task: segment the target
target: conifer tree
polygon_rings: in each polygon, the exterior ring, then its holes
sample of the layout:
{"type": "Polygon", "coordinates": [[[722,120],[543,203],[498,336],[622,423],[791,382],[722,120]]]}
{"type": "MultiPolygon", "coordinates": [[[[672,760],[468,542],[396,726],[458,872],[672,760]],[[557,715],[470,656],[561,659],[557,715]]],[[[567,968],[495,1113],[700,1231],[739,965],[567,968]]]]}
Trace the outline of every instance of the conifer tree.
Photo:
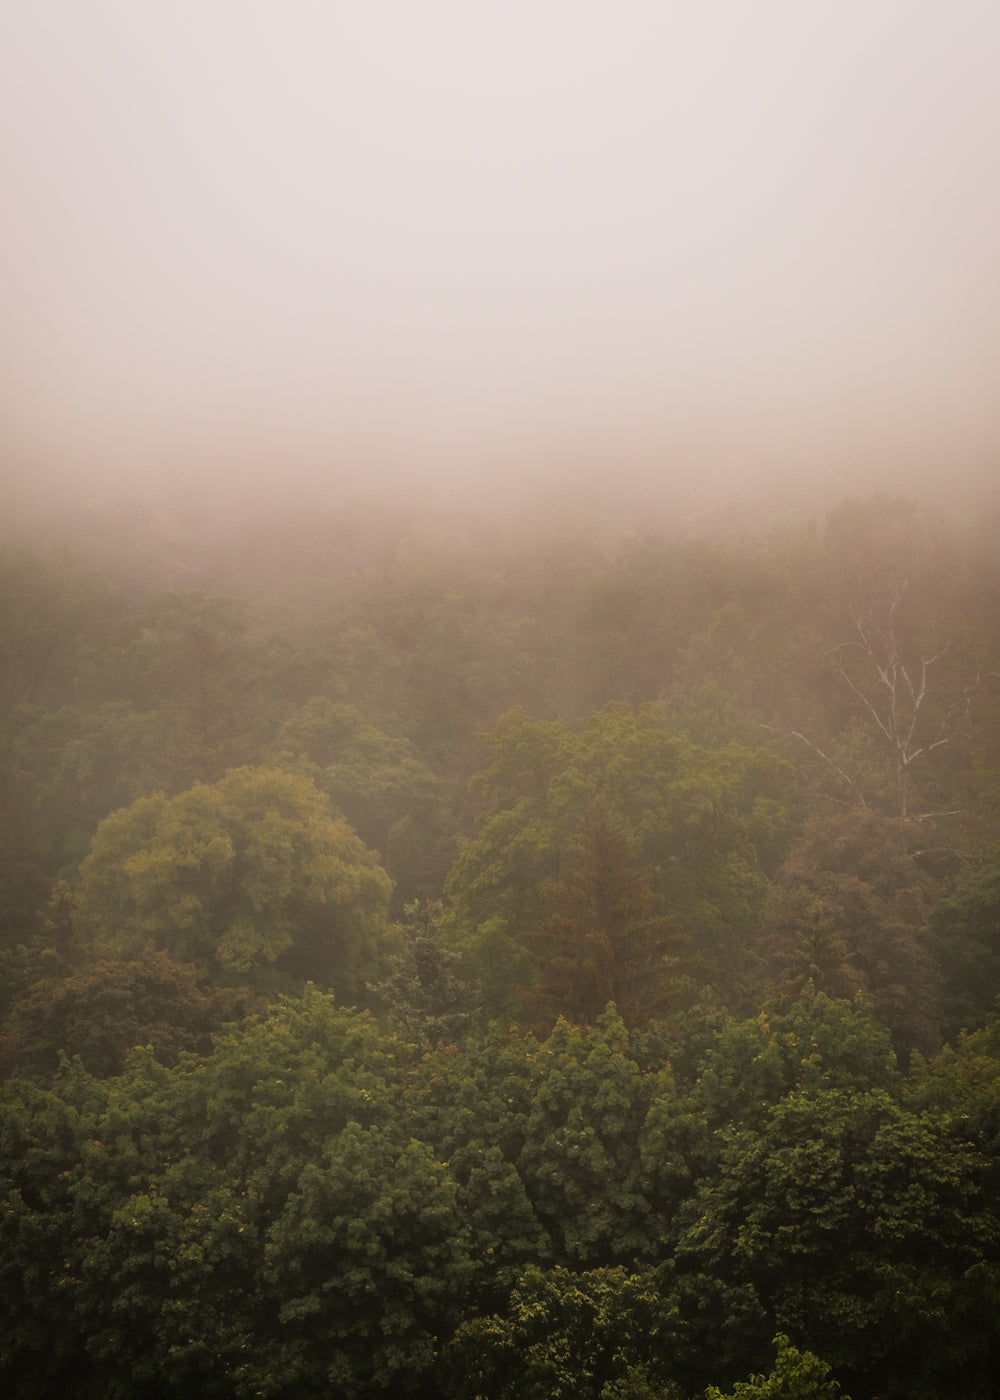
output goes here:
{"type": "Polygon", "coordinates": [[[547,1021],[562,1016],[571,1022],[593,1023],[611,1001],[628,1027],[634,1026],[662,1009],[670,1002],[673,987],[685,970],[678,954],[685,940],[670,918],[652,915],[655,900],[646,871],[634,864],[632,836],[625,822],[608,803],[596,798],[585,813],[561,878],[545,886],[542,894],[553,912],[538,931],[527,935],[530,962],[535,975],[535,985],[526,991],[525,1001],[547,1021]]]}

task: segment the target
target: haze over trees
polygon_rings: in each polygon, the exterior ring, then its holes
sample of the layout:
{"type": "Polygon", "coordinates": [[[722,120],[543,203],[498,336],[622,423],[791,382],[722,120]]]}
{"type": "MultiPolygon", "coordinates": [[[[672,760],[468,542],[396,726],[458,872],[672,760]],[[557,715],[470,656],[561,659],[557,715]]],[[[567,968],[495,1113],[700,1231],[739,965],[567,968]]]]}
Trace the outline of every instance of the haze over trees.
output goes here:
{"type": "Polygon", "coordinates": [[[995,1400],[1000,1308],[1000,550],[999,7],[974,0],[844,4],[563,0],[126,4],[118,0],[4,0],[0,19],[0,1394],[64,1400],[995,1400]]]}
{"type": "Polygon", "coordinates": [[[249,554],[181,539],[164,559],[161,522],[138,519],[118,551],[8,540],[0,556],[0,1377],[21,1396],[581,1397],[654,1400],[764,1396],[989,1400],[999,1367],[1000,953],[1000,567],[979,526],[904,500],[872,497],[753,532],[642,535],[551,517],[454,529],[361,506],[274,517],[249,554]]]}

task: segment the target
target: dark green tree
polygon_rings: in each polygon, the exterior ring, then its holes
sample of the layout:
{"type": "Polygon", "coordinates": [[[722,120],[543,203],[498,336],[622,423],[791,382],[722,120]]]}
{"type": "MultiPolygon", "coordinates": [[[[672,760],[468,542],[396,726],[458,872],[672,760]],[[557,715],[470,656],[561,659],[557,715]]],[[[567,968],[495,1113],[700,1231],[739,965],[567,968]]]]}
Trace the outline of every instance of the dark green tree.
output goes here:
{"type": "Polygon", "coordinates": [[[461,951],[446,942],[444,905],[438,900],[412,901],[403,908],[404,921],[398,929],[399,950],[388,958],[384,977],[369,984],[369,989],[387,1009],[392,1020],[405,1031],[431,1042],[457,1043],[463,1040],[472,1023],[476,1007],[477,983],[463,973],[464,960],[461,951]]]}
{"type": "Polygon", "coordinates": [[[36,977],[12,1002],[0,1033],[0,1077],[19,1076],[50,1083],[58,1071],[61,1056],[78,1057],[87,1070],[100,1078],[122,1072],[129,1052],[136,1046],[151,1046],[160,1063],[174,1064],[182,1051],[209,1053],[213,1034],[226,1024],[265,1011],[264,1003],[246,989],[201,986],[191,966],[176,963],[150,944],[136,960],[101,960],[65,975],[36,977]]]}
{"type": "Polygon", "coordinates": [[[456,1400],[487,1394],[493,1400],[680,1400],[681,1393],[672,1383],[672,1365],[680,1326],[674,1301],[660,1294],[650,1276],[631,1274],[622,1269],[599,1269],[580,1273],[558,1268],[547,1271],[529,1269],[519,1280],[503,1315],[474,1317],[461,1325],[445,1356],[449,1369],[446,1394],[456,1400]]]}
{"type": "Polygon", "coordinates": [[[610,1006],[592,1028],[574,1028],[561,1020],[541,1044],[530,1065],[531,1104],[523,1122],[523,1135],[516,1161],[517,1170],[536,1215],[547,1230],[556,1262],[576,1267],[630,1265],[656,1247],[657,1230],[640,1145],[644,1122],[661,1086],[657,1077],[643,1075],[629,1052],[628,1035],[618,1013],[610,1006]]]}
{"type": "Polygon", "coordinates": [[[148,1050],[133,1055],[120,1077],[100,1083],[72,1066],[49,1093],[23,1083],[0,1090],[0,1382],[33,1399],[59,1393],[81,1398],[204,1395],[234,1400],[288,1396],[398,1396],[419,1392],[432,1370],[439,1344],[459,1322],[473,1268],[453,1177],[428,1144],[414,1140],[394,1097],[409,1059],[404,1048],[382,1038],[372,1018],[340,1011],[316,990],[244,1029],[220,1035],[210,1058],[183,1057],[173,1070],[158,1064],[148,1050]]]}
{"type": "Polygon", "coordinates": [[[930,946],[940,972],[942,986],[941,1004],[947,1031],[951,1033],[980,1026],[996,1008],[1000,987],[1000,867],[991,866],[966,877],[932,908],[930,919],[930,946]]]}
{"type": "Polygon", "coordinates": [[[896,1094],[901,1080],[889,1032],[874,1015],[870,1004],[860,997],[851,1003],[808,988],[783,1012],[767,1012],[743,1021],[725,1017],[697,1056],[694,1081],[687,1093],[713,1131],[735,1125],[762,1126],[776,1105],[790,1092],[837,1090],[853,1095],[877,1089],[896,1094]]]}
{"type": "Polygon", "coordinates": [[[853,1092],[833,1089],[784,1095],[759,1128],[736,1124],[724,1132],[720,1165],[678,1215],[677,1260],[680,1269],[753,1287],[772,1323],[830,1362],[853,1390],[895,1397],[976,1396],[985,1399],[983,1359],[996,1349],[995,1324],[984,1338],[966,1323],[991,1296],[998,1225],[994,1199],[980,1154],[939,1114],[909,1112],[884,1091],[853,1092]],[[952,1329],[951,1306],[964,1318],[961,1335],[952,1329]]]}

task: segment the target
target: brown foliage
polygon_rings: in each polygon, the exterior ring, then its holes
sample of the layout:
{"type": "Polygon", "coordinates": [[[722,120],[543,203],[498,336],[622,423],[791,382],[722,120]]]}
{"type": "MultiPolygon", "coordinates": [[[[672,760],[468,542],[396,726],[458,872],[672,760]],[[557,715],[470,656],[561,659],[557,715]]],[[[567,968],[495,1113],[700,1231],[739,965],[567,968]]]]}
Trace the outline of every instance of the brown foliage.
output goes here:
{"type": "Polygon", "coordinates": [[[225,1024],[262,1011],[264,1006],[248,989],[200,986],[193,967],[175,962],[151,945],[138,960],[104,960],[65,976],[35,981],[15,1000],[0,1037],[0,1075],[48,1081],[57,1073],[61,1054],[79,1057],[86,1070],[101,1078],[120,1074],[130,1049],[151,1044],[159,1061],[172,1066],[182,1051],[209,1052],[213,1034],[225,1024]]]}
{"type": "Polygon", "coordinates": [[[543,895],[553,912],[538,931],[528,935],[529,957],[536,980],[524,998],[547,1024],[561,1016],[578,1023],[594,1023],[610,1001],[614,1003],[627,1027],[638,1024],[670,1005],[674,985],[686,970],[677,955],[685,940],[670,918],[653,914],[655,900],[646,871],[633,864],[632,837],[623,819],[605,802],[595,799],[585,814],[562,876],[544,888],[543,895]]]}

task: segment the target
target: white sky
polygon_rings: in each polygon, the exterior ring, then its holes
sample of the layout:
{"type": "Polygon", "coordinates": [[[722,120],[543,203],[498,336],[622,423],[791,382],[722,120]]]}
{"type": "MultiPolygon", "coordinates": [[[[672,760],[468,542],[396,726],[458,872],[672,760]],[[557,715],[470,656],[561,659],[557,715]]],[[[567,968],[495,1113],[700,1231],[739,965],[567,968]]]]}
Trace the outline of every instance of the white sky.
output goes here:
{"type": "Polygon", "coordinates": [[[350,0],[3,0],[0,10],[0,408],[7,460],[79,470],[257,453],[360,465],[381,455],[418,470],[432,458],[468,465],[505,453],[636,452],[747,469],[767,460],[828,467],[864,455],[991,463],[1000,443],[1000,4],[987,0],[350,0]]]}

